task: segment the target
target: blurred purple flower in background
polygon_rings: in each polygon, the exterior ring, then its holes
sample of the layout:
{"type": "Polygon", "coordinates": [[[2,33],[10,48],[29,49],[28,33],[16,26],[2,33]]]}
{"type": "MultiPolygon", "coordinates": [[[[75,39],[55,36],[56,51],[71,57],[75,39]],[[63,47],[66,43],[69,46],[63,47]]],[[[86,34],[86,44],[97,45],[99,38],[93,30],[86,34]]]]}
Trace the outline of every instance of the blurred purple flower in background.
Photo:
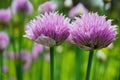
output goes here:
{"type": "Polygon", "coordinates": [[[11,20],[12,16],[11,11],[8,7],[8,9],[0,9],[0,23],[4,23],[8,24],[11,20]]]}
{"type": "Polygon", "coordinates": [[[24,13],[31,14],[33,10],[33,7],[29,0],[13,0],[11,7],[12,9],[13,14],[18,13],[16,12],[24,13]]]}
{"type": "Polygon", "coordinates": [[[8,58],[12,59],[13,61],[15,58],[15,54],[13,52],[9,52],[8,54],[8,58]]]}
{"type": "Polygon", "coordinates": [[[37,16],[37,18],[31,21],[27,24],[25,32],[27,33],[23,36],[29,38],[33,40],[38,43],[48,46],[51,46],[49,47],[59,45],[66,40],[70,33],[69,32],[69,28],[70,26],[69,21],[71,21],[67,18],[65,18],[61,13],[60,15],[57,13],[46,13],[43,15],[37,16]]]}
{"type": "Polygon", "coordinates": [[[49,50],[49,47],[48,46],[44,46],[45,50],[49,50]]]}
{"type": "Polygon", "coordinates": [[[28,55],[25,60],[26,62],[23,67],[25,71],[28,71],[30,67],[32,60],[32,59],[30,55],[28,55]]]}
{"type": "Polygon", "coordinates": [[[8,45],[9,43],[9,39],[8,35],[4,32],[0,32],[0,50],[1,50],[5,49],[8,45]]]}
{"type": "Polygon", "coordinates": [[[82,3],[80,3],[78,4],[70,10],[69,15],[70,18],[75,18],[73,17],[79,16],[83,14],[87,14],[88,12],[87,7],[86,9],[82,3]]]}
{"type": "Polygon", "coordinates": [[[25,50],[21,50],[20,54],[20,58],[24,60],[27,58],[28,54],[29,53],[25,50]]]}
{"type": "Polygon", "coordinates": [[[50,1],[48,1],[43,4],[39,6],[38,11],[42,13],[55,11],[57,7],[57,6],[54,2],[50,1]]]}
{"type": "Polygon", "coordinates": [[[3,72],[6,73],[8,72],[8,67],[7,66],[3,66],[3,72]]]}
{"type": "Polygon", "coordinates": [[[4,56],[10,59],[15,60],[16,60],[20,58],[22,60],[23,66],[23,68],[26,72],[28,70],[30,66],[32,61],[32,57],[31,54],[30,54],[25,50],[21,50],[20,54],[11,52],[6,53],[9,54],[4,56]]]}
{"type": "Polygon", "coordinates": [[[32,57],[35,61],[39,56],[39,54],[41,54],[43,52],[44,46],[36,43],[33,45],[32,52],[32,57]]]}
{"type": "Polygon", "coordinates": [[[46,61],[50,61],[50,53],[49,55],[48,53],[44,55],[44,57],[46,61]]]}
{"type": "Polygon", "coordinates": [[[10,76],[9,80],[17,80],[15,78],[11,77],[10,76]]]}
{"type": "Polygon", "coordinates": [[[76,20],[73,24],[73,26],[71,30],[71,32],[73,40],[76,44],[77,45],[81,48],[88,50],[96,49],[100,49],[106,47],[115,40],[116,36],[116,28],[115,24],[113,27],[111,24],[111,20],[107,20],[106,22],[106,17],[104,16],[100,16],[96,13],[87,13],[89,14],[85,14],[80,17],[82,18],[76,18],[76,20]]]}
{"type": "Polygon", "coordinates": [[[31,64],[31,60],[32,60],[31,56],[27,51],[23,50],[21,50],[20,55],[19,59],[20,58],[21,58],[23,62],[23,67],[26,72],[29,68],[31,64]]]}

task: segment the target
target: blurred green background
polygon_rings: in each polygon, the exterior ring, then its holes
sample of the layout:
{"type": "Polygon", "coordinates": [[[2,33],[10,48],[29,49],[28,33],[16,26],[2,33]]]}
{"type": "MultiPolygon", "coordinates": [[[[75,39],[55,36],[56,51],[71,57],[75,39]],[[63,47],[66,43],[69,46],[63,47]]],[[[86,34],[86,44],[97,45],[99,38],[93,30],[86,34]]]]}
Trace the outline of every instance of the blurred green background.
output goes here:
{"type": "MultiPolygon", "coordinates": [[[[120,33],[119,35],[120,29],[120,0],[111,0],[110,4],[110,8],[106,10],[105,16],[106,15],[108,19],[112,19],[114,24],[118,26],[117,28],[118,32],[116,41],[113,42],[112,46],[109,47],[104,49],[95,51],[94,57],[93,60],[91,76],[91,80],[120,80],[120,37],[119,39],[120,33]]],[[[88,51],[85,51],[80,49],[75,45],[68,42],[66,42],[59,46],[55,47],[55,59],[54,61],[55,65],[54,73],[55,71],[54,78],[56,80],[85,80],[86,72],[88,57],[88,51]]],[[[4,25],[0,25],[0,31],[4,31],[8,33],[10,38],[11,37],[13,36],[9,33],[10,28],[8,27],[13,26],[14,28],[14,34],[15,40],[13,41],[12,39],[6,50],[6,53],[9,54],[9,52],[13,52],[12,44],[15,42],[17,43],[18,42],[17,40],[19,33],[18,31],[20,30],[17,28],[23,26],[23,31],[27,22],[28,22],[36,16],[40,14],[38,11],[38,6],[49,0],[30,0],[34,8],[32,15],[28,16],[25,17],[23,25],[20,25],[21,21],[21,16],[18,15],[12,16],[12,20],[10,24],[8,25],[2,26],[4,25]]],[[[40,78],[42,74],[43,80],[49,80],[50,76],[49,67],[50,63],[49,60],[41,59],[43,58],[45,54],[49,53],[49,50],[44,50],[46,51],[42,53],[43,55],[40,54],[38,59],[34,61],[34,59],[31,63],[29,70],[25,71],[24,72],[24,80],[41,80],[38,78],[40,78]],[[42,67],[42,71],[40,70],[42,67]]],[[[96,6],[92,5],[96,2],[93,1],[99,1],[97,0],[71,0],[73,1],[73,5],[70,7],[65,7],[64,5],[64,1],[66,0],[53,0],[51,1],[55,1],[58,6],[57,11],[64,14],[68,17],[70,16],[68,16],[70,9],[79,3],[83,3],[86,8],[91,12],[96,12],[102,15],[103,8],[96,6]]],[[[8,70],[8,72],[3,74],[4,78],[4,80],[12,80],[12,79],[9,78],[13,78],[13,80],[17,80],[16,77],[15,62],[16,61],[8,58],[9,57],[4,57],[4,65],[7,66],[8,70]]],[[[32,49],[34,42],[28,39],[24,38],[21,40],[23,41],[23,45],[22,49],[23,49],[29,52],[30,56],[32,53],[32,49]]],[[[10,7],[11,5],[12,0],[0,0],[0,9],[10,7]]],[[[23,33],[21,34],[24,34],[24,30],[23,33]]],[[[18,44],[15,45],[18,46],[18,44]]]]}

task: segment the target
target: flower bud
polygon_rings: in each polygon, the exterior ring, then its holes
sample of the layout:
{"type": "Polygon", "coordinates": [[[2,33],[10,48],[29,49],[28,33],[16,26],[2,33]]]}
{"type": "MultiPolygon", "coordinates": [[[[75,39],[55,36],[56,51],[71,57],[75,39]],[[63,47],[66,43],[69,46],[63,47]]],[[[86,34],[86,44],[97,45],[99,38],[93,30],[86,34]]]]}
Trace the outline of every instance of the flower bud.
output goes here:
{"type": "Polygon", "coordinates": [[[64,6],[69,8],[72,7],[73,3],[73,1],[71,0],[65,0],[64,2],[64,6]]]}

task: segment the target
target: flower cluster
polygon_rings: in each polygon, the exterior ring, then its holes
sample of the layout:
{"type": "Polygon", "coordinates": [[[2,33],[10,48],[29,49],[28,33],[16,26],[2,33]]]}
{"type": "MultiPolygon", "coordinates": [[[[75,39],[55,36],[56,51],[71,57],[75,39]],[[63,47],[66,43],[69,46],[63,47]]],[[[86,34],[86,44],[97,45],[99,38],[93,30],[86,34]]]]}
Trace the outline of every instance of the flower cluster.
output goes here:
{"type": "Polygon", "coordinates": [[[29,22],[26,27],[26,35],[24,35],[24,36],[29,38],[33,40],[38,43],[48,46],[54,46],[59,45],[66,40],[70,33],[69,32],[69,26],[70,26],[69,22],[70,20],[66,18],[61,14],[60,15],[57,13],[46,13],[43,15],[37,16],[37,18],[29,22]]]}
{"type": "Polygon", "coordinates": [[[35,61],[38,57],[40,53],[41,54],[43,52],[44,48],[44,46],[36,43],[33,45],[32,52],[32,57],[35,61]]]}
{"type": "Polygon", "coordinates": [[[55,11],[57,7],[57,6],[54,2],[50,1],[49,1],[47,2],[46,2],[43,4],[39,6],[38,11],[42,13],[55,11]]]}
{"type": "Polygon", "coordinates": [[[75,18],[73,17],[79,16],[83,14],[87,14],[88,12],[87,8],[85,8],[85,6],[81,3],[78,4],[70,10],[69,15],[70,18],[75,18]]]}
{"type": "Polygon", "coordinates": [[[106,47],[115,40],[116,36],[116,28],[115,24],[113,27],[111,24],[111,20],[106,20],[106,17],[104,16],[100,16],[96,13],[87,13],[89,14],[85,14],[80,17],[82,18],[76,18],[76,20],[73,24],[71,31],[72,39],[76,44],[77,45],[81,48],[89,50],[94,49],[100,49],[106,47]]]}
{"type": "Polygon", "coordinates": [[[0,23],[7,23],[7,25],[10,21],[12,17],[12,15],[10,9],[9,8],[7,9],[0,9],[0,23]]]}
{"type": "Polygon", "coordinates": [[[0,50],[2,50],[6,48],[9,43],[9,38],[7,34],[3,32],[0,32],[0,50]]]}
{"type": "Polygon", "coordinates": [[[31,14],[33,10],[33,7],[29,0],[13,0],[11,8],[12,8],[12,11],[15,15],[15,13],[19,12],[22,13],[20,12],[24,13],[22,12],[29,14],[31,14]]]}

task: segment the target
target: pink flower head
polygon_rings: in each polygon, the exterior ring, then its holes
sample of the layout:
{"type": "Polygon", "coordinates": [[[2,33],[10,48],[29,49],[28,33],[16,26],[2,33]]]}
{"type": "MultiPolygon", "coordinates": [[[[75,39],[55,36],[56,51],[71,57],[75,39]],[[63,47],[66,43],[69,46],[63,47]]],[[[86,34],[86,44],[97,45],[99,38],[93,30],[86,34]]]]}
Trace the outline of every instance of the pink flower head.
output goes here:
{"type": "Polygon", "coordinates": [[[50,60],[50,54],[48,53],[44,55],[45,60],[48,61],[50,60]]]}
{"type": "Polygon", "coordinates": [[[31,63],[31,61],[32,59],[28,52],[24,50],[21,50],[20,55],[19,59],[20,58],[21,58],[23,62],[23,67],[26,72],[29,68],[31,63]]]}
{"type": "Polygon", "coordinates": [[[38,58],[39,54],[41,54],[43,52],[44,46],[36,43],[33,45],[32,52],[32,58],[36,60],[38,58]]]}
{"type": "Polygon", "coordinates": [[[8,9],[0,9],[0,24],[1,22],[5,23],[9,23],[11,19],[12,13],[11,15],[11,11],[8,7],[8,9]]]}
{"type": "Polygon", "coordinates": [[[12,10],[14,14],[18,12],[24,13],[22,12],[24,12],[28,14],[31,14],[33,10],[33,7],[29,0],[13,0],[12,5],[12,10]]]}
{"type": "Polygon", "coordinates": [[[12,59],[13,60],[14,60],[16,56],[15,57],[15,53],[11,52],[8,53],[8,58],[12,59]]]}
{"type": "Polygon", "coordinates": [[[29,38],[33,40],[38,43],[48,46],[51,46],[49,47],[59,45],[66,40],[70,33],[69,32],[69,26],[70,26],[69,22],[70,20],[64,17],[62,14],[60,15],[56,13],[45,13],[44,15],[38,16],[37,17],[37,18],[31,21],[29,21],[31,22],[27,24],[25,32],[26,32],[26,36],[25,34],[24,36],[29,38]]]}
{"type": "Polygon", "coordinates": [[[31,56],[29,54],[25,60],[25,62],[23,68],[25,71],[28,71],[30,67],[32,60],[31,56]]]}
{"type": "Polygon", "coordinates": [[[44,46],[45,50],[49,50],[49,47],[48,46],[44,46]]]}
{"type": "Polygon", "coordinates": [[[73,17],[77,16],[88,13],[88,11],[84,6],[82,3],[80,3],[78,4],[70,10],[69,15],[71,18],[75,18],[73,17]]]}
{"type": "Polygon", "coordinates": [[[9,80],[16,80],[14,77],[10,77],[9,80]]]}
{"type": "Polygon", "coordinates": [[[94,49],[100,49],[106,47],[116,39],[116,26],[112,26],[111,24],[111,20],[106,20],[106,17],[104,16],[100,16],[96,13],[87,13],[89,14],[85,14],[80,17],[82,18],[76,18],[76,20],[73,24],[73,26],[71,30],[72,40],[81,48],[89,50],[94,49]]]}
{"type": "Polygon", "coordinates": [[[26,59],[27,55],[28,57],[28,52],[24,50],[21,50],[20,55],[20,56],[22,59],[26,59]]]}
{"type": "Polygon", "coordinates": [[[57,6],[54,2],[50,1],[48,1],[43,4],[39,6],[38,11],[43,13],[47,12],[51,12],[56,10],[57,6]]]}
{"type": "Polygon", "coordinates": [[[3,32],[0,32],[0,50],[2,50],[6,48],[9,43],[9,38],[7,34],[3,32]]]}
{"type": "Polygon", "coordinates": [[[8,67],[6,66],[3,67],[3,72],[6,73],[8,72],[8,67]]]}

